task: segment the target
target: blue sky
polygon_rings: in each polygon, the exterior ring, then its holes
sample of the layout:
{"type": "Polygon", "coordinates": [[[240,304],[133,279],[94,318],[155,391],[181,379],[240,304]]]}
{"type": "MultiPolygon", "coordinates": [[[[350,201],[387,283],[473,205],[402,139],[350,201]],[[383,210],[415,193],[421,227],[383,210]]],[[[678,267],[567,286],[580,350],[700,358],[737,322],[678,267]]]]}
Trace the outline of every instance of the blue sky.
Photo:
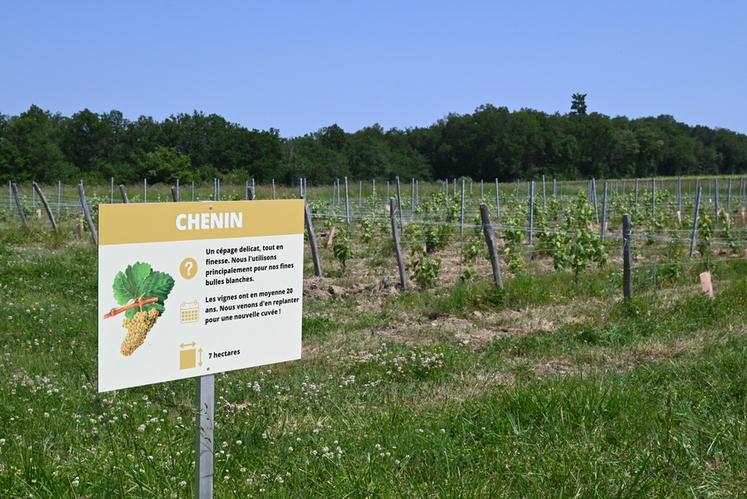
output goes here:
{"type": "Polygon", "coordinates": [[[547,1],[501,2],[291,2],[91,1],[43,2],[30,0],[0,2],[0,113],[18,114],[33,104],[68,115],[86,107],[98,113],[118,108],[131,120],[145,114],[160,119],[176,113],[196,110],[219,114],[250,128],[278,128],[283,136],[303,134],[335,122],[350,132],[377,122],[386,128],[428,125],[450,112],[465,113],[486,102],[515,109],[529,107],[549,112],[568,112],[572,92],[586,92],[589,110],[611,115],[639,116],[669,114],[687,123],[724,127],[747,133],[747,2],[602,2],[547,1]]]}

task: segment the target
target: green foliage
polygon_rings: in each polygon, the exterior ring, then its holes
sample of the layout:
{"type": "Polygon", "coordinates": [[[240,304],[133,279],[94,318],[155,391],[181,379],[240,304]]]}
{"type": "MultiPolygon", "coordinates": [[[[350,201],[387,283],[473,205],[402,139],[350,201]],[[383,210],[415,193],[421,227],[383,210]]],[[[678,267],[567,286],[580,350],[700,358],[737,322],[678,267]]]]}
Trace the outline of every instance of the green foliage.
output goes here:
{"type": "Polygon", "coordinates": [[[503,249],[503,254],[512,273],[517,274],[524,272],[526,265],[524,257],[521,251],[521,246],[524,236],[526,223],[527,209],[525,204],[519,203],[513,199],[507,204],[510,215],[507,217],[504,224],[504,232],[505,246],[503,249]]]}
{"type": "Polygon", "coordinates": [[[706,210],[701,210],[698,218],[697,247],[699,254],[700,252],[701,257],[709,259],[712,255],[711,243],[713,238],[714,228],[713,222],[706,210]]]}
{"type": "Polygon", "coordinates": [[[738,254],[740,247],[738,237],[734,230],[731,218],[725,210],[721,210],[719,213],[720,222],[721,222],[723,238],[727,240],[728,247],[733,254],[738,254]]]}
{"type": "MultiPolygon", "coordinates": [[[[113,284],[114,297],[119,305],[123,305],[145,299],[157,297],[159,301],[145,305],[140,308],[146,311],[156,309],[160,315],[164,310],[164,303],[174,285],[174,279],[167,273],[153,270],[150,264],[142,262],[137,262],[133,265],[128,265],[124,272],[120,271],[116,274],[113,284]]],[[[138,310],[134,308],[125,312],[126,317],[132,317],[138,310]]]]}
{"type": "Polygon", "coordinates": [[[474,266],[470,265],[468,265],[464,270],[460,278],[462,282],[469,282],[474,280],[477,275],[477,271],[474,266]]]}
{"type": "Polygon", "coordinates": [[[149,179],[153,182],[175,183],[178,178],[183,182],[200,181],[199,176],[194,175],[191,163],[190,157],[186,155],[178,153],[175,148],[158,146],[154,151],[146,153],[138,160],[136,167],[140,177],[149,179]]]}
{"type": "Polygon", "coordinates": [[[374,233],[373,234],[374,229],[374,225],[372,221],[368,219],[363,219],[360,223],[360,227],[361,231],[360,238],[362,243],[366,244],[370,243],[373,239],[374,233]]]}
{"type": "Polygon", "coordinates": [[[558,269],[572,268],[576,281],[580,272],[593,262],[601,265],[605,263],[607,258],[606,250],[597,233],[592,228],[592,221],[594,213],[592,206],[587,203],[585,193],[579,192],[574,201],[569,205],[564,214],[565,219],[560,229],[546,236],[548,246],[552,252],[554,267],[558,269]]]}
{"type": "Polygon", "coordinates": [[[352,258],[353,254],[351,246],[351,240],[349,232],[346,227],[341,226],[336,227],[336,234],[334,238],[333,249],[333,254],[340,264],[342,272],[346,272],[346,264],[349,259],[352,258]]]}
{"type": "Polygon", "coordinates": [[[423,288],[428,288],[435,285],[440,274],[441,266],[441,261],[439,258],[430,256],[425,252],[421,250],[413,252],[410,268],[413,274],[415,281],[423,288]]]}
{"type": "MultiPolygon", "coordinates": [[[[161,121],[145,116],[129,121],[118,110],[99,114],[86,109],[67,117],[34,106],[17,116],[0,116],[0,180],[50,182],[82,178],[92,181],[108,180],[111,175],[124,184],[147,177],[160,182],[218,177],[228,180],[243,180],[250,176],[263,183],[271,178],[287,183],[303,175],[312,183],[326,183],[343,176],[355,178],[444,178],[456,176],[505,179],[544,173],[566,178],[587,177],[623,177],[661,175],[734,173],[747,171],[747,136],[727,130],[691,127],[666,116],[634,119],[586,113],[585,94],[574,94],[572,113],[551,115],[530,109],[515,111],[487,104],[468,114],[450,114],[429,127],[385,130],[377,124],[349,134],[335,124],[297,138],[281,138],[277,129],[251,130],[211,113],[178,114],[161,121]],[[520,165],[532,165],[530,172],[520,165]]],[[[459,196],[450,196],[448,201],[439,193],[432,202],[446,207],[445,220],[453,222],[459,215],[459,196]]]]}
{"type": "Polygon", "coordinates": [[[482,245],[480,240],[476,238],[470,238],[464,245],[462,251],[462,258],[464,262],[470,262],[474,261],[481,251],[482,245]]]}

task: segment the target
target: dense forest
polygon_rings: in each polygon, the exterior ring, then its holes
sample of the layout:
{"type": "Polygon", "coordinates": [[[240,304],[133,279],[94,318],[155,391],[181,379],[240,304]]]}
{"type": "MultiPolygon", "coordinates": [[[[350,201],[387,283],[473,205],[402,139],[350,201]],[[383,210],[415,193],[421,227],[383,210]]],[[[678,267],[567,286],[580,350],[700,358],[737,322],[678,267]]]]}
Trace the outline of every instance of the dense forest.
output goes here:
{"type": "Polygon", "coordinates": [[[0,180],[53,182],[59,179],[98,182],[113,176],[122,184],[148,178],[151,182],[198,181],[215,177],[240,181],[252,177],[261,182],[271,179],[290,183],[304,175],[312,183],[330,182],[335,177],[348,176],[355,179],[410,177],[425,179],[467,176],[477,179],[504,179],[529,178],[544,174],[561,178],[606,178],[747,172],[747,136],[726,130],[684,124],[667,115],[634,119],[587,112],[584,94],[574,94],[569,114],[551,114],[529,109],[515,111],[484,104],[470,114],[451,114],[428,127],[386,130],[377,124],[349,133],[334,124],[301,137],[281,138],[278,130],[250,130],[214,114],[179,114],[159,122],[148,116],[129,121],[118,111],[98,114],[85,109],[69,117],[51,113],[35,106],[17,116],[0,115],[0,180]]]}

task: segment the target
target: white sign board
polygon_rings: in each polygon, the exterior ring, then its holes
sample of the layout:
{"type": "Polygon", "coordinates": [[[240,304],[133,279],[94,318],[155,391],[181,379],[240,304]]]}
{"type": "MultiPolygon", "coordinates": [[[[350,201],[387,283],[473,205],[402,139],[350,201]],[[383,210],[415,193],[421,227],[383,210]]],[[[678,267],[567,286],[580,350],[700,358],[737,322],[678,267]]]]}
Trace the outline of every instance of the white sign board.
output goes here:
{"type": "Polygon", "coordinates": [[[297,359],[301,356],[304,200],[278,200],[99,205],[99,324],[98,328],[99,392],[210,374],[297,359]]]}

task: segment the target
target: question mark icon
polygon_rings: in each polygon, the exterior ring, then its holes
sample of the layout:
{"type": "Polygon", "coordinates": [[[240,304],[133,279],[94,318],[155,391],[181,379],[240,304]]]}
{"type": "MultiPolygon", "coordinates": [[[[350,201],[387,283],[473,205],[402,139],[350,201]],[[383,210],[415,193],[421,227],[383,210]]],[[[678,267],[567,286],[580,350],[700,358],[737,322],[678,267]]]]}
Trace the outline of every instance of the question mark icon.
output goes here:
{"type": "Polygon", "coordinates": [[[180,265],[180,273],[184,279],[190,279],[194,277],[197,273],[197,263],[195,259],[188,257],[183,260],[180,265]]]}

